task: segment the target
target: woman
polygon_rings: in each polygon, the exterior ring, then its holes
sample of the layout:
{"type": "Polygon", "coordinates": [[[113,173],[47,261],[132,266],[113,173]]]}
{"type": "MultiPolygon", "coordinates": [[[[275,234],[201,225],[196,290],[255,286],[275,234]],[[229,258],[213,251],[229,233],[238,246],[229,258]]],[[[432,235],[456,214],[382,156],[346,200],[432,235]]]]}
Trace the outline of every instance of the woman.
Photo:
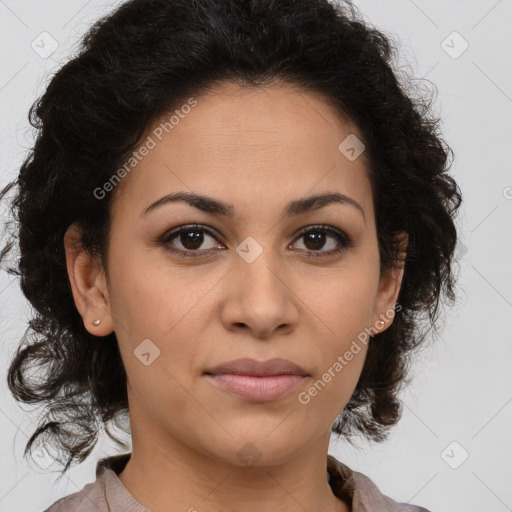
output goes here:
{"type": "Polygon", "coordinates": [[[36,310],[28,336],[12,361],[8,376],[9,389],[19,401],[46,404],[48,409],[26,447],[27,454],[41,438],[65,468],[88,457],[103,427],[122,426],[131,434],[132,451],[98,461],[96,481],[51,505],[46,511],[280,510],[379,512],[427,509],[392,501],[370,480],[327,453],[331,431],[350,440],[356,433],[381,442],[400,417],[399,393],[413,350],[425,341],[423,315],[436,325],[441,294],[454,301],[453,255],[457,237],[454,218],[461,201],[460,189],[448,174],[450,150],[438,132],[425,98],[413,98],[398,81],[390,65],[395,50],[384,34],[365,25],[350,2],[338,5],[324,0],[196,0],[130,0],[90,29],[78,54],[57,73],[29,116],[40,133],[14,184],[19,188],[12,206],[19,222],[19,268],[23,292],[36,310]],[[28,376],[28,366],[41,366],[39,378],[28,376]]]}

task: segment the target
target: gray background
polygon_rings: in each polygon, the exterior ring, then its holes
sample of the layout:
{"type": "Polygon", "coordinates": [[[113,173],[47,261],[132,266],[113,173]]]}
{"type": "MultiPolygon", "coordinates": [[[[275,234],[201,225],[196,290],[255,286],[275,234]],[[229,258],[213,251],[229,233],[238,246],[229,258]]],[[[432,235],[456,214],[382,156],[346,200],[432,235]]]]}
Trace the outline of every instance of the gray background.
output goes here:
{"type": "MultiPolygon", "coordinates": [[[[447,311],[446,325],[438,340],[418,356],[411,385],[403,394],[405,404],[402,420],[383,445],[361,442],[359,450],[333,440],[329,451],[354,469],[371,477],[383,492],[400,501],[417,503],[435,512],[512,511],[512,378],[510,368],[512,337],[509,326],[512,315],[512,272],[510,268],[512,249],[512,182],[511,159],[512,73],[510,64],[512,55],[512,0],[457,1],[395,0],[355,0],[366,20],[393,37],[401,46],[401,65],[419,78],[427,78],[439,89],[434,108],[443,118],[442,131],[456,154],[452,171],[463,192],[465,200],[459,222],[463,244],[459,245],[461,297],[457,306],[447,311]],[[465,40],[469,46],[462,54],[465,40]]],[[[13,178],[33,139],[26,117],[31,103],[42,93],[51,73],[63,64],[74,51],[77,40],[94,20],[112,10],[119,2],[96,0],[39,1],[33,0],[0,0],[1,67],[0,84],[0,187],[13,178]],[[49,57],[39,55],[32,46],[48,51],[51,41],[41,32],[48,32],[59,46],[49,57]]],[[[22,410],[8,392],[5,379],[8,363],[25,329],[30,308],[12,277],[0,274],[0,332],[1,336],[0,379],[0,511],[40,512],[57,499],[80,489],[93,480],[96,461],[100,456],[115,454],[113,446],[103,439],[86,462],[70,470],[58,484],[54,484],[58,474],[22,457],[23,446],[35,427],[37,412],[24,405],[22,410]]]]}

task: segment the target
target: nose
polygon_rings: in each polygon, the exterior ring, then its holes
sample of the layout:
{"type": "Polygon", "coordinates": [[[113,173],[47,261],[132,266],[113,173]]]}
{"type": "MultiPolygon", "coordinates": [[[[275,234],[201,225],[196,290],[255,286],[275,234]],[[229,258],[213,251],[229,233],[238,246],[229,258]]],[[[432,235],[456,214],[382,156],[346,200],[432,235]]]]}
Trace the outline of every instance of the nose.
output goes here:
{"type": "Polygon", "coordinates": [[[267,338],[276,332],[287,334],[293,331],[297,326],[300,315],[300,303],[291,273],[286,271],[284,263],[278,261],[270,255],[270,251],[263,251],[255,260],[249,263],[241,257],[235,261],[233,269],[226,275],[225,290],[226,295],[222,305],[221,317],[224,327],[230,331],[236,331],[249,332],[257,338],[267,338]]]}

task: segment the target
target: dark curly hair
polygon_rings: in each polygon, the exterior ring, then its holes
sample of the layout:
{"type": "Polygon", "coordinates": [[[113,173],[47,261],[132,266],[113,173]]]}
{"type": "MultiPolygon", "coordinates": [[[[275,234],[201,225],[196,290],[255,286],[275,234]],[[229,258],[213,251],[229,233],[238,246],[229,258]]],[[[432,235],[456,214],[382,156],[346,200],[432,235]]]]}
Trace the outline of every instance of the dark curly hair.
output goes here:
{"type": "Polygon", "coordinates": [[[372,184],[381,270],[406,265],[398,300],[401,307],[388,329],[371,337],[364,367],[352,397],[331,429],[349,440],[357,432],[376,442],[384,440],[402,413],[398,394],[408,377],[411,355],[438,327],[440,297],[443,293],[453,306],[455,299],[454,255],[457,238],[455,215],[462,200],[460,189],[448,172],[453,152],[439,133],[439,120],[431,109],[435,93],[416,94],[413,78],[393,64],[398,45],[387,35],[365,22],[350,0],[338,4],[327,0],[131,0],[94,24],[84,37],[77,54],[53,76],[44,94],[31,107],[28,118],[38,135],[15,180],[2,189],[1,198],[16,190],[9,207],[17,226],[1,253],[2,261],[18,246],[19,256],[7,271],[20,277],[21,289],[35,310],[8,370],[8,388],[19,402],[46,405],[38,427],[26,445],[25,456],[41,436],[67,459],[63,472],[74,462],[82,462],[94,448],[102,428],[121,446],[127,446],[109,431],[109,426],[122,427],[128,408],[125,371],[114,332],[101,342],[86,330],[76,308],[66,270],[63,236],[73,222],[83,230],[82,246],[106,265],[113,193],[99,201],[92,192],[106,182],[135,149],[153,122],[185,101],[227,80],[249,87],[280,82],[322,95],[339,114],[351,118],[362,134],[372,184]],[[400,259],[395,235],[402,230],[409,234],[406,259],[400,259]],[[31,375],[32,368],[40,370],[37,378],[31,375]]]}

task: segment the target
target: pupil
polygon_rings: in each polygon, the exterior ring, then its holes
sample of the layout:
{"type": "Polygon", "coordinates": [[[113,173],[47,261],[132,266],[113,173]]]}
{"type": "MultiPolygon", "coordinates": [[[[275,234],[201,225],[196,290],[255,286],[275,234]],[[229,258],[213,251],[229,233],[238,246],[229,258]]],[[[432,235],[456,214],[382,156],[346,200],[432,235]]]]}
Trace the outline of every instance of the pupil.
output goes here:
{"type": "Polygon", "coordinates": [[[306,236],[308,237],[308,241],[312,241],[314,246],[313,248],[318,248],[323,246],[325,234],[311,233],[310,234],[306,236]]]}
{"type": "Polygon", "coordinates": [[[190,231],[186,233],[182,233],[182,239],[181,241],[184,246],[190,249],[192,249],[200,247],[203,241],[203,234],[199,232],[191,231],[190,231]],[[187,247],[187,244],[192,244],[193,247],[187,247]],[[189,237],[188,241],[187,237],[189,237]]]}

